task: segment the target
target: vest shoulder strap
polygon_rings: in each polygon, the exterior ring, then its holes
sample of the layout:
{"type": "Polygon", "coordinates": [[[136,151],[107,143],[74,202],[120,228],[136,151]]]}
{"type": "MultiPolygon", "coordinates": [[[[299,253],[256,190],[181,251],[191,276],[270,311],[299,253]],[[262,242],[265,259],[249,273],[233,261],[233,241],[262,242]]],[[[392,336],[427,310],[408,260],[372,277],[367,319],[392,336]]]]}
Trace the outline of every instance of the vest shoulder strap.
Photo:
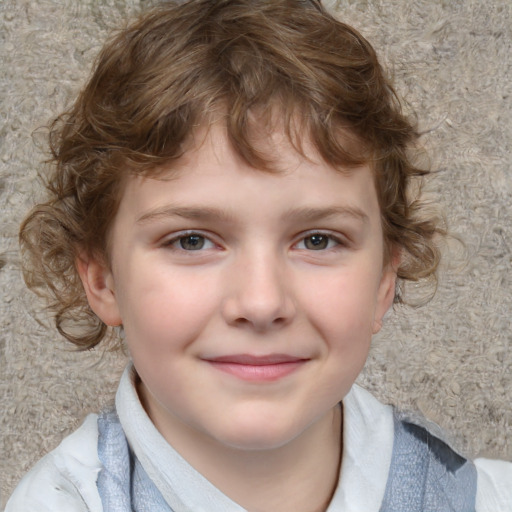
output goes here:
{"type": "Polygon", "coordinates": [[[131,450],[115,410],[110,410],[99,415],[98,420],[99,435],[98,440],[98,455],[103,467],[98,476],[97,484],[103,507],[103,512],[141,512],[145,511],[158,512],[173,512],[145,471],[131,450]]]}

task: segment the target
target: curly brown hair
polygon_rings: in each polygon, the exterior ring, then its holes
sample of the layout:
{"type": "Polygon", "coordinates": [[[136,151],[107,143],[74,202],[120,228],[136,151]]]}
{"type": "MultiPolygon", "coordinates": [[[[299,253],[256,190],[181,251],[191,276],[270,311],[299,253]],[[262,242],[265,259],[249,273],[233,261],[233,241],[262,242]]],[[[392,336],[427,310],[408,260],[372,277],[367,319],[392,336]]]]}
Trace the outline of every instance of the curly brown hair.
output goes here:
{"type": "Polygon", "coordinates": [[[78,251],[108,259],[108,232],[117,211],[127,176],[152,175],[182,156],[192,131],[222,115],[232,147],[254,168],[270,170],[272,160],[254,144],[256,131],[277,112],[291,141],[300,153],[300,140],[309,139],[323,159],[335,168],[346,169],[369,163],[373,169],[381,210],[386,248],[397,248],[402,255],[397,277],[405,281],[433,277],[440,257],[434,240],[441,230],[435,217],[426,217],[418,197],[410,197],[411,182],[429,173],[411,163],[410,150],[419,138],[414,126],[403,113],[398,99],[380,65],[373,47],[355,30],[332,17],[317,0],[191,0],[184,2],[169,1],[150,10],[131,26],[118,32],[105,45],[98,58],[92,76],[70,110],[56,119],[49,129],[53,169],[46,183],[50,200],[35,207],[22,224],[20,232],[26,282],[30,288],[49,297],[59,333],[81,348],[92,348],[107,335],[107,327],[90,310],[76,268],[78,251]],[[346,134],[350,134],[358,142],[348,147],[346,134]]]}

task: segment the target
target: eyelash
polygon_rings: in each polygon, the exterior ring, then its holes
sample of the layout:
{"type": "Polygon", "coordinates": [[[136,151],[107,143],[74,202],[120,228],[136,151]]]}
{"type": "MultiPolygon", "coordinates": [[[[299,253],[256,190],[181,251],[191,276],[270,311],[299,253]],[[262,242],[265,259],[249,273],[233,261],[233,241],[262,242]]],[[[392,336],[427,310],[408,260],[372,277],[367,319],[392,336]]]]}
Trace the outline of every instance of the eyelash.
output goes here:
{"type": "MultiPolygon", "coordinates": [[[[303,235],[298,242],[293,245],[293,247],[302,250],[314,252],[320,252],[328,250],[335,250],[341,246],[343,247],[347,245],[345,241],[329,233],[318,231],[314,231],[303,235]],[[321,246],[323,241],[328,243],[325,247],[316,248],[307,247],[307,240],[312,241],[313,245],[321,246]],[[312,240],[316,237],[320,238],[316,242],[312,240]],[[298,247],[302,242],[306,247],[298,247]]],[[[216,244],[209,237],[199,232],[193,231],[182,233],[166,241],[163,245],[174,250],[187,253],[196,252],[201,252],[204,248],[204,244],[211,245],[205,249],[215,248],[216,244]],[[197,240],[192,245],[199,243],[201,246],[197,249],[186,249],[183,245],[183,241],[187,239],[191,242],[194,237],[197,240]],[[181,247],[176,246],[180,243],[181,247]],[[198,243],[197,238],[200,239],[198,243]]]]}

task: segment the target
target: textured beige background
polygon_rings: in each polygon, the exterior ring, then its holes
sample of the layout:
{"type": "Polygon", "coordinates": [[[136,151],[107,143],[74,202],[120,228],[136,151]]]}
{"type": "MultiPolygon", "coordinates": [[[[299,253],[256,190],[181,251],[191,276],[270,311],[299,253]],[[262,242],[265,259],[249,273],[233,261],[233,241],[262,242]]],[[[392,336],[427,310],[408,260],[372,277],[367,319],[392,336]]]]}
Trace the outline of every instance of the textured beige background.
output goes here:
{"type": "MultiPolygon", "coordinates": [[[[382,399],[419,410],[451,431],[457,445],[472,454],[480,453],[512,459],[512,353],[511,346],[512,282],[512,171],[511,167],[512,51],[512,3],[508,0],[342,0],[334,3],[342,19],[357,26],[372,42],[393,71],[398,89],[417,111],[435,167],[442,170],[434,187],[445,209],[451,228],[466,242],[466,265],[460,251],[447,256],[452,267],[443,271],[436,299],[420,309],[403,309],[393,312],[375,346],[361,381],[382,399]]],[[[63,344],[48,324],[40,305],[24,290],[18,266],[16,231],[23,214],[38,196],[37,169],[43,156],[37,148],[42,139],[35,130],[66,105],[83,82],[102,40],[111,29],[138,10],[143,0],[0,0],[0,206],[2,217],[0,232],[0,484],[3,502],[22,473],[80,422],[86,413],[94,411],[111,399],[124,359],[99,352],[76,354],[63,344]]]]}

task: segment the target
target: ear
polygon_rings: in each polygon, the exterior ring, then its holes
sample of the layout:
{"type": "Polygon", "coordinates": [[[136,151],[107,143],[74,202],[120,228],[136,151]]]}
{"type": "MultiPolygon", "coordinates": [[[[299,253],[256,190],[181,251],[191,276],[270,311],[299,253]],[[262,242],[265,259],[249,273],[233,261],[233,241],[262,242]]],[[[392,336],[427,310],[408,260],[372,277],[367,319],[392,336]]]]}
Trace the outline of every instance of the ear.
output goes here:
{"type": "Polygon", "coordinates": [[[122,322],[117,303],[112,272],[104,262],[96,258],[81,255],[76,258],[77,269],[81,280],[90,306],[93,311],[106,325],[113,326],[120,326],[122,322]]]}
{"type": "Polygon", "coordinates": [[[397,271],[400,261],[400,255],[398,251],[394,251],[390,262],[384,267],[377,295],[377,302],[375,312],[373,330],[373,334],[377,334],[381,329],[384,316],[393,303],[395,296],[395,291],[397,275],[397,271]]]}

